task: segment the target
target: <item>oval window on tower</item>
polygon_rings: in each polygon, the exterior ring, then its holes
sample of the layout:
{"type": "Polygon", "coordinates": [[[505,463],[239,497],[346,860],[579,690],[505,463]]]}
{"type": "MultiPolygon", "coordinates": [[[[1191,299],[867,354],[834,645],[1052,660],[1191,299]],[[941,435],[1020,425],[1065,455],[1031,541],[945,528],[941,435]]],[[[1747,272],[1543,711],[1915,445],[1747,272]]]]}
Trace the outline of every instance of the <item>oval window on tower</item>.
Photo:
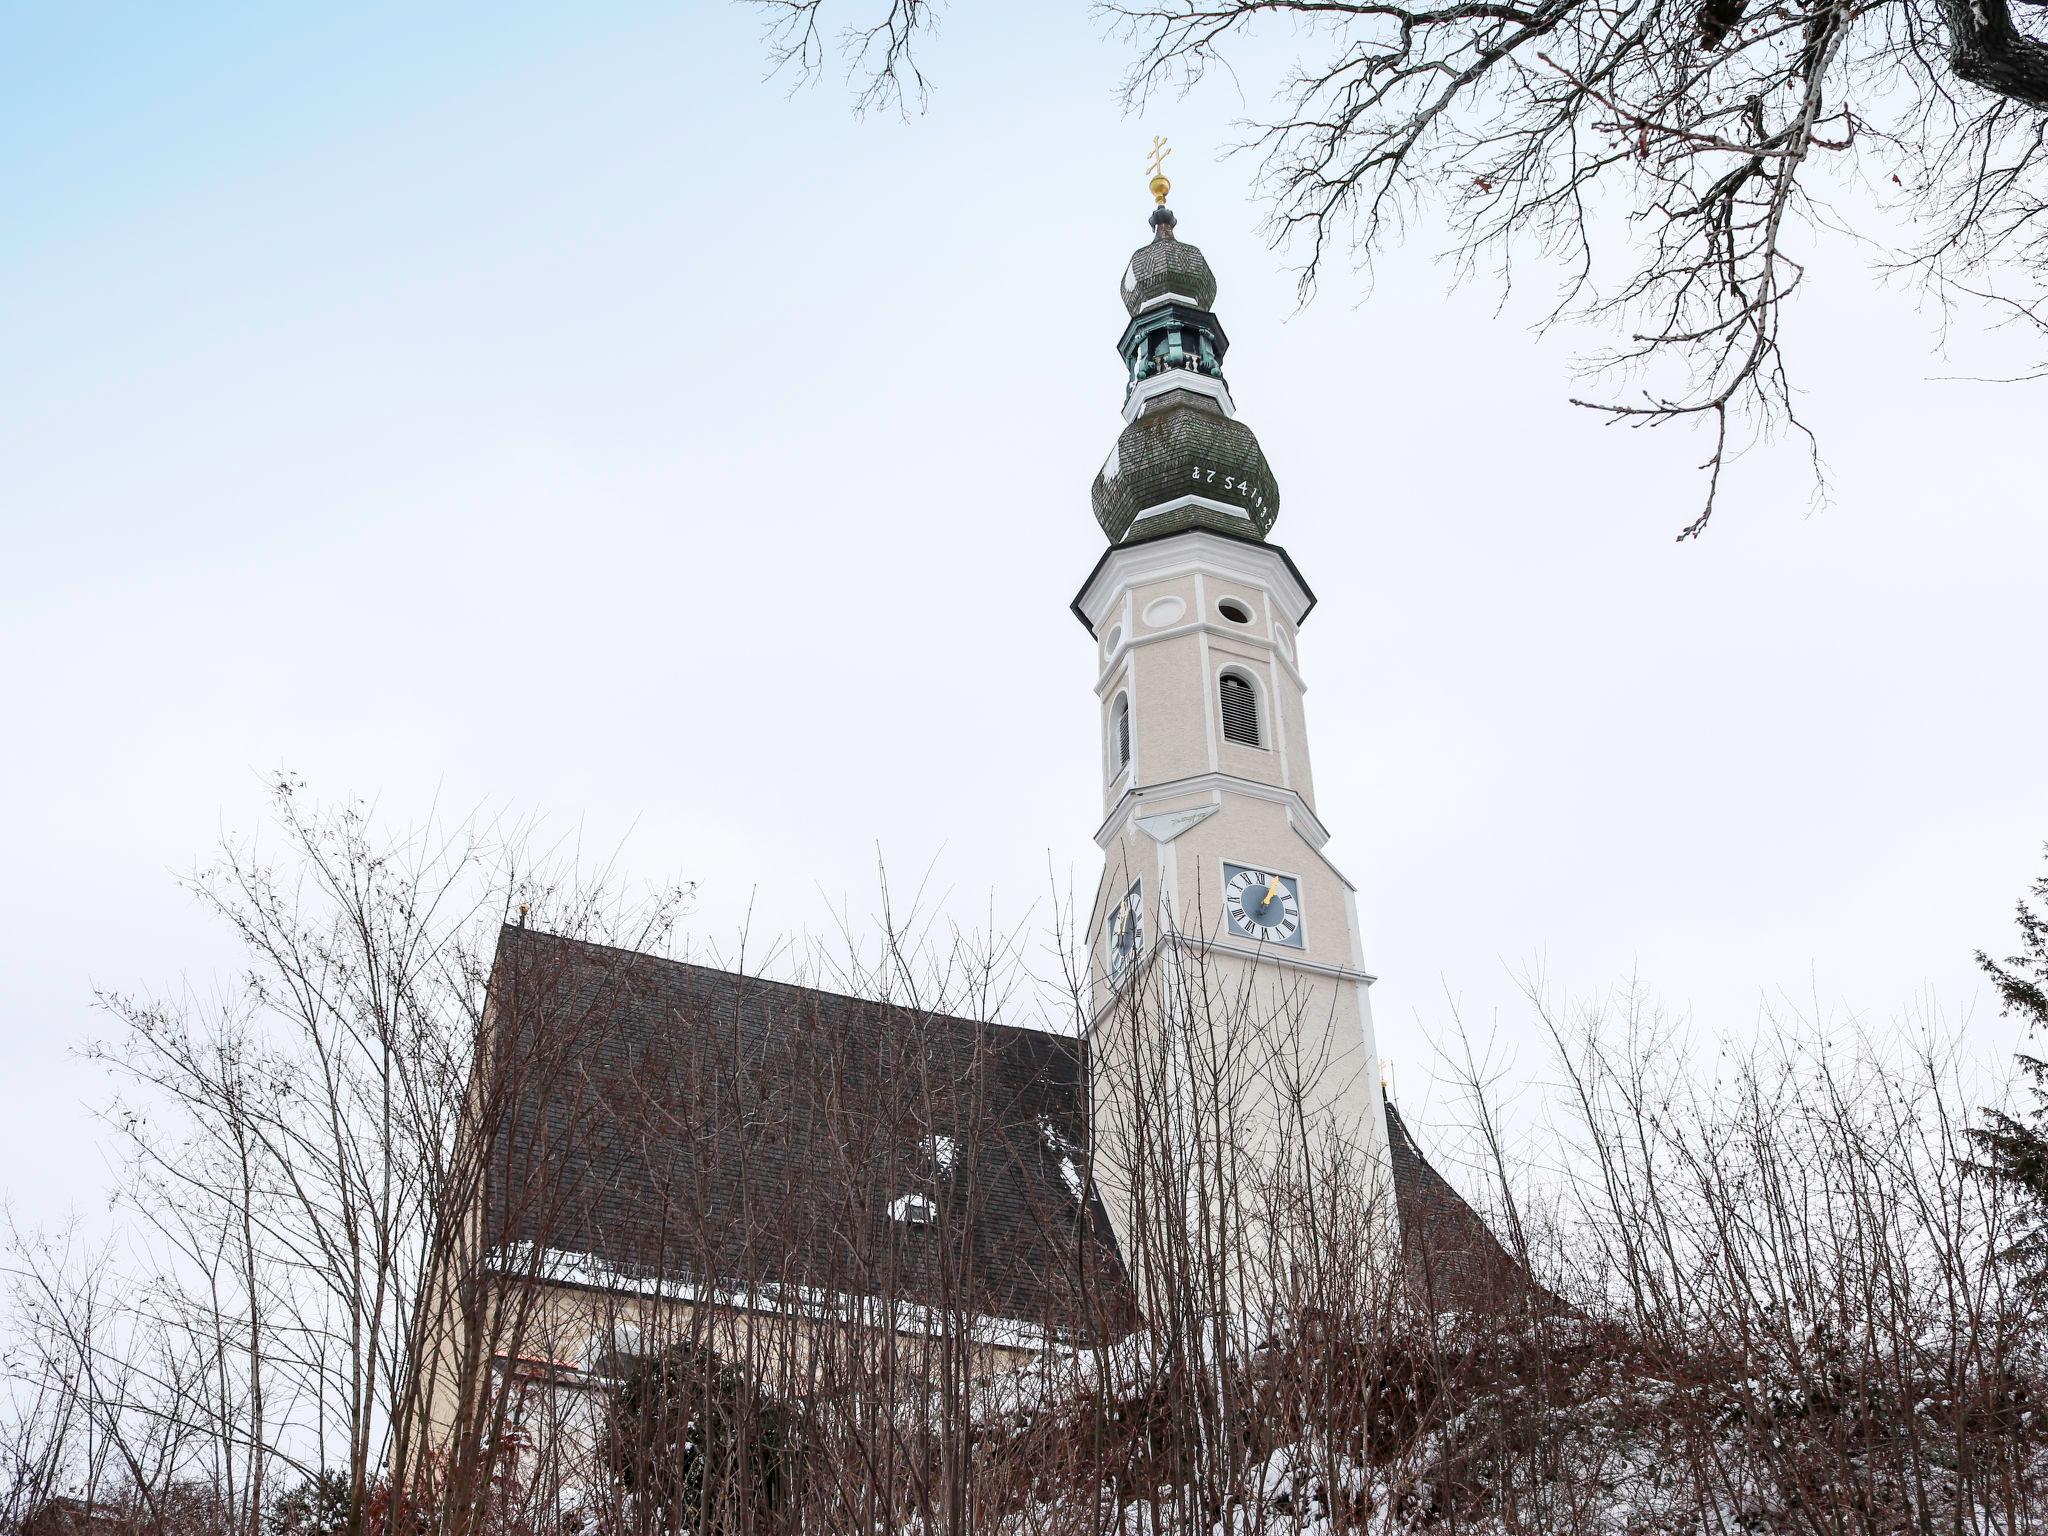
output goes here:
{"type": "Polygon", "coordinates": [[[1225,619],[1235,624],[1246,625],[1252,623],[1252,614],[1245,604],[1235,599],[1227,598],[1218,603],[1218,610],[1225,619]]]}
{"type": "Polygon", "coordinates": [[[1235,672],[1224,672],[1219,680],[1219,695],[1224,737],[1228,741],[1255,747],[1262,746],[1256,690],[1247,677],[1235,672]]]}
{"type": "Polygon", "coordinates": [[[1131,752],[1131,725],[1128,694],[1119,693],[1112,704],[1111,725],[1112,776],[1119,774],[1129,765],[1131,752]]]}

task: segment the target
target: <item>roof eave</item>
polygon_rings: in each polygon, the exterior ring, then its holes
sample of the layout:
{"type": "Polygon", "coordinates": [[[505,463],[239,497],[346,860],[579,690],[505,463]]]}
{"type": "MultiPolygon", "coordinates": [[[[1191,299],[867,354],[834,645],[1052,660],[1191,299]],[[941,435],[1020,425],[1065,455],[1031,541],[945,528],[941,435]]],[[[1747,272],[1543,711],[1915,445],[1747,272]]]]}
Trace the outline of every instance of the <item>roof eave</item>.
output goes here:
{"type": "Polygon", "coordinates": [[[1084,601],[1112,559],[1123,552],[1142,547],[1167,544],[1178,539],[1201,536],[1217,537],[1268,551],[1278,556],[1290,577],[1300,588],[1304,601],[1291,621],[1298,627],[1315,607],[1318,600],[1285,548],[1279,544],[1212,526],[1204,526],[1181,529],[1157,538],[1113,544],[1105,549],[1072,601],[1070,610],[1092,637],[1097,633],[1084,608],[1084,601]]]}

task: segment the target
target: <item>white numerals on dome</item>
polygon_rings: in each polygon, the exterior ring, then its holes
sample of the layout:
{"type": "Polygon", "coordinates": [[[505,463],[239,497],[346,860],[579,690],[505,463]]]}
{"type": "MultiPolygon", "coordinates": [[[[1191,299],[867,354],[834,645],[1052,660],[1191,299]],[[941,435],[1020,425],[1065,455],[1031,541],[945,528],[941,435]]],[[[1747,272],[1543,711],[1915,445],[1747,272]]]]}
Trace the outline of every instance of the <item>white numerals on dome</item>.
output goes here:
{"type": "Polygon", "coordinates": [[[1230,474],[1220,474],[1216,469],[1199,465],[1192,468],[1192,481],[1205,487],[1217,486],[1227,494],[1235,494],[1261,510],[1265,507],[1263,491],[1246,478],[1230,474]]]}

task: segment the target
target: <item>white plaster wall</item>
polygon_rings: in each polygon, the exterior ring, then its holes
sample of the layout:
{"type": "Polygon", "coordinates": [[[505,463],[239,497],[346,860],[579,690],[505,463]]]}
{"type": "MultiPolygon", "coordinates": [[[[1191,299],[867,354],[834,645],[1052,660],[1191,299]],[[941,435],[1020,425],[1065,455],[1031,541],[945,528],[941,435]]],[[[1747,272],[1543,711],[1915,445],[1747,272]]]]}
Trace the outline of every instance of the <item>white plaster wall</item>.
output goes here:
{"type": "MultiPolygon", "coordinates": [[[[1090,932],[1096,984],[1093,997],[1097,1063],[1127,1058],[1142,1045],[1119,1034],[1144,1027],[1145,1009],[1112,1007],[1106,917],[1135,879],[1143,883],[1145,948],[1154,954],[1170,930],[1202,947],[1206,982],[1245,1000],[1274,1027],[1284,1025],[1291,1058],[1315,1069],[1311,1113],[1339,1129],[1375,1168],[1386,1168],[1384,1118],[1362,940],[1351,886],[1320,851],[1326,835],[1314,813],[1303,682],[1292,655],[1299,644],[1283,601],[1303,601],[1275,554],[1199,539],[1176,539],[1144,552],[1127,581],[1111,576],[1084,595],[1098,631],[1098,686],[1108,730],[1107,700],[1128,676],[1133,705],[1134,774],[1105,788],[1105,823],[1098,836],[1106,858],[1090,932]],[[1224,928],[1223,866],[1226,861],[1290,875],[1299,883],[1303,947],[1250,946],[1224,928]],[[1223,741],[1216,687],[1226,665],[1251,676],[1259,693],[1263,745],[1256,748],[1223,741]],[[1213,812],[1164,844],[1140,829],[1139,821],[1208,806],[1213,812]],[[1249,609],[1250,623],[1234,623],[1217,610],[1225,598],[1249,609]],[[1107,648],[1109,628],[1121,626],[1117,647],[1107,648]]],[[[1114,1222],[1129,1219],[1111,1177],[1103,1188],[1114,1222]]],[[[1102,1121],[1097,1135],[1115,1137],[1117,1126],[1102,1121]]]]}

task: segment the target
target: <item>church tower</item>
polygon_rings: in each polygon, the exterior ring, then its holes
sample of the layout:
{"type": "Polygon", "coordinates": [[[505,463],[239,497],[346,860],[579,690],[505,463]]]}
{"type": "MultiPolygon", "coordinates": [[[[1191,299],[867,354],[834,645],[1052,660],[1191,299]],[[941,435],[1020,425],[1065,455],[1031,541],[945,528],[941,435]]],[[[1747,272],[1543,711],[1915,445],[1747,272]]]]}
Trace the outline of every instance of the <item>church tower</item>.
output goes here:
{"type": "Polygon", "coordinates": [[[1223,369],[1228,340],[1213,309],[1217,282],[1199,248],[1178,239],[1164,176],[1155,176],[1151,239],[1131,257],[1120,286],[1129,321],[1117,345],[1127,375],[1123,429],[1092,485],[1093,509],[1110,543],[1072,605],[1096,643],[1104,819],[1096,835],[1105,860],[1090,926],[1090,1055],[1096,1080],[1096,1177],[1127,1259],[1149,1244],[1136,1209],[1166,1210],[1180,1196],[1160,1188],[1195,1176],[1139,1147],[1202,1134],[1178,1122],[1234,1117],[1233,1155],[1305,1167],[1331,1147],[1344,1148],[1369,1185],[1385,1188],[1386,1132],[1354,889],[1323,851],[1329,835],[1317,811],[1306,722],[1300,628],[1317,600],[1287,551],[1271,540],[1281,492],[1253,431],[1239,418],[1223,369]],[[1135,1187],[1147,1182],[1168,1202],[1138,1200],[1135,1187]]]}

